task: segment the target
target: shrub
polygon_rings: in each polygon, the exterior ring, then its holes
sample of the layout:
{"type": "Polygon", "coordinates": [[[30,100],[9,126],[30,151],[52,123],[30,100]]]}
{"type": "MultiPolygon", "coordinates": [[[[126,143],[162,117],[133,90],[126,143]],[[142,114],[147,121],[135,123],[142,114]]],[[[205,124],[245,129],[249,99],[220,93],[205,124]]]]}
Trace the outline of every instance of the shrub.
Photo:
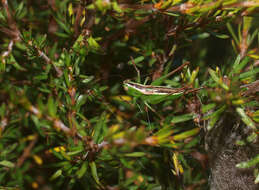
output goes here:
{"type": "Polygon", "coordinates": [[[178,0],[156,1],[98,0],[94,1],[76,0],[21,1],[17,0],[2,0],[2,6],[0,10],[1,52],[0,78],[0,184],[2,189],[120,189],[210,189],[215,189],[258,188],[258,174],[258,116],[258,27],[257,14],[259,2],[250,0],[245,1],[233,0],[178,0]],[[239,171],[238,166],[250,174],[231,175],[239,171]],[[230,187],[228,179],[237,186],[230,187]],[[221,184],[217,184],[217,179],[224,179],[221,184]],[[211,174],[211,185],[207,180],[211,174]],[[231,158],[226,157],[230,151],[231,158]],[[151,94],[146,96],[143,91],[151,94]]]}

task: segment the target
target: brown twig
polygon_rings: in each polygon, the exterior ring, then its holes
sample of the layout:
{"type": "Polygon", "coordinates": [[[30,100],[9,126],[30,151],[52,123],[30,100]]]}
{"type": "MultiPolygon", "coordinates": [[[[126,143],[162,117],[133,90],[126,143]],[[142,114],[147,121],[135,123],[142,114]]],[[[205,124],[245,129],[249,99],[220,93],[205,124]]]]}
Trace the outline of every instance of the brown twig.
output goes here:
{"type": "Polygon", "coordinates": [[[137,73],[138,77],[140,76],[140,72],[136,65],[134,60],[132,56],[130,57],[131,59],[132,65],[133,65],[137,73]]]}
{"type": "Polygon", "coordinates": [[[29,146],[25,148],[22,155],[18,160],[16,165],[18,168],[21,167],[24,162],[30,155],[32,149],[36,143],[38,138],[38,137],[36,134],[35,137],[30,143],[29,146]]]}
{"type": "MultiPolygon", "coordinates": [[[[13,18],[9,9],[8,2],[7,0],[2,0],[2,4],[5,10],[7,15],[7,19],[8,25],[10,28],[11,29],[5,28],[0,28],[1,31],[8,35],[12,37],[12,40],[9,42],[8,49],[7,51],[3,52],[2,57],[2,61],[5,61],[4,58],[10,55],[12,51],[13,46],[16,41],[20,41],[22,40],[20,30],[19,30],[15,21],[13,18]]],[[[58,77],[62,76],[63,73],[61,69],[54,65],[50,58],[41,50],[36,47],[34,47],[37,51],[38,55],[43,58],[44,61],[48,64],[52,64],[57,73],[58,77]]],[[[33,45],[29,44],[27,44],[31,46],[33,45]]]]}
{"type": "Polygon", "coordinates": [[[174,70],[168,73],[165,77],[166,78],[170,77],[172,75],[180,70],[185,67],[185,66],[190,64],[190,62],[186,61],[188,62],[186,62],[174,70]]]}
{"type": "Polygon", "coordinates": [[[257,92],[259,92],[259,80],[257,80],[253,82],[252,83],[240,86],[240,88],[247,88],[247,91],[243,92],[243,94],[241,95],[247,96],[249,94],[253,94],[257,92]]]}
{"type": "MultiPolygon", "coordinates": [[[[72,130],[68,127],[60,120],[58,118],[54,118],[47,115],[41,114],[41,113],[35,106],[31,105],[26,108],[33,114],[37,117],[39,118],[43,117],[52,122],[53,122],[54,127],[58,130],[61,131],[66,134],[71,136],[72,132],[72,130]]],[[[108,142],[104,141],[102,143],[98,144],[96,144],[92,142],[87,142],[87,139],[86,139],[77,132],[76,131],[75,136],[76,138],[85,142],[85,144],[89,145],[90,147],[87,148],[92,149],[93,143],[94,145],[94,147],[98,147],[98,151],[102,148],[108,144],[108,142]],[[90,145],[91,143],[91,147],[90,145]]],[[[22,161],[19,162],[20,165],[20,162],[24,162],[22,161]]],[[[93,151],[95,151],[94,149],[93,151]]],[[[22,102],[21,103],[22,105],[22,102]]]]}
{"type": "Polygon", "coordinates": [[[51,64],[54,68],[57,73],[57,76],[60,77],[63,75],[63,71],[58,67],[54,65],[52,60],[42,51],[36,47],[33,48],[36,48],[38,53],[39,57],[42,57],[44,61],[48,64],[51,64]]]}
{"type": "Polygon", "coordinates": [[[5,58],[9,56],[11,54],[14,42],[14,40],[11,40],[9,43],[7,51],[4,51],[2,54],[1,59],[2,57],[2,62],[6,63],[5,62],[5,58]]]}
{"type": "Polygon", "coordinates": [[[6,117],[4,118],[0,121],[0,133],[1,133],[5,130],[5,126],[6,127],[8,123],[8,119],[6,117]]]}
{"type": "Polygon", "coordinates": [[[15,37],[14,38],[15,41],[19,41],[20,39],[20,32],[17,27],[15,20],[13,18],[9,9],[8,2],[7,0],[2,0],[2,4],[4,8],[7,15],[7,19],[8,25],[10,28],[15,37]]]}
{"type": "Polygon", "coordinates": [[[161,55],[164,57],[162,59],[161,56],[157,55],[155,55],[155,56],[158,61],[158,67],[155,71],[152,76],[152,81],[153,81],[161,77],[162,74],[164,69],[164,66],[167,60],[165,57],[166,56],[161,55]]]}
{"type": "Polygon", "coordinates": [[[20,41],[20,31],[19,31],[15,22],[13,18],[9,9],[8,2],[7,0],[2,0],[2,4],[6,13],[7,17],[7,21],[9,28],[0,28],[0,30],[6,34],[7,35],[11,36],[12,39],[11,40],[8,45],[8,50],[3,52],[1,56],[3,62],[5,63],[5,58],[9,56],[11,53],[13,48],[14,42],[19,41],[20,41]]]}
{"type": "Polygon", "coordinates": [[[243,27],[242,34],[242,36],[240,44],[239,43],[240,55],[241,59],[246,56],[247,49],[248,47],[247,43],[248,29],[245,27],[243,27]]]}
{"type": "Polygon", "coordinates": [[[76,14],[74,26],[75,36],[76,38],[79,34],[79,30],[80,22],[81,15],[82,17],[83,7],[82,8],[81,4],[79,4],[76,10],[76,14]]]}

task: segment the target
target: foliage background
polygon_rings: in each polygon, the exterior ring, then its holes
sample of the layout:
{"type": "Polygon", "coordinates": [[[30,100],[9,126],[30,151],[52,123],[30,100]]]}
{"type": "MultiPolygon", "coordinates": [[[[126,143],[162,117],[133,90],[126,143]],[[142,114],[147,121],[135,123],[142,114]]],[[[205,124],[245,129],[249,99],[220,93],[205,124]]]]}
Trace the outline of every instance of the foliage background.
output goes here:
{"type": "MultiPolygon", "coordinates": [[[[3,0],[0,12],[1,52],[0,83],[0,184],[2,189],[111,189],[209,189],[208,184],[209,169],[207,162],[207,155],[204,149],[204,137],[207,130],[211,130],[222,114],[228,111],[235,112],[251,130],[250,143],[258,136],[258,99],[255,88],[240,89],[240,85],[256,82],[258,70],[258,1],[218,0],[160,1],[98,0],[94,1],[78,0],[41,0],[37,1],[25,0],[3,0]],[[186,95],[174,100],[168,100],[147,106],[143,100],[126,94],[122,84],[127,79],[142,83],[175,87],[206,87],[195,93],[186,95]],[[178,66],[182,69],[172,73],[178,66]],[[209,123],[204,127],[204,121],[209,123]]],[[[258,156],[248,162],[242,163],[241,167],[255,166],[258,162],[258,156]]],[[[258,181],[258,169],[253,170],[258,181]]]]}

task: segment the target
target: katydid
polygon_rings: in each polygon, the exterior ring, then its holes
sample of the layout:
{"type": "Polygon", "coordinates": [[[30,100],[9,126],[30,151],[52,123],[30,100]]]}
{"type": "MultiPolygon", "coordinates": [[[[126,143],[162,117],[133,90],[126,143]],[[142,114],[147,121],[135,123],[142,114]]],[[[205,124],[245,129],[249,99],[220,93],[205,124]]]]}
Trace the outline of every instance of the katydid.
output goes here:
{"type": "Polygon", "coordinates": [[[124,88],[127,92],[129,94],[135,97],[141,97],[143,100],[152,104],[156,104],[162,101],[169,99],[174,99],[179,97],[185,94],[199,90],[201,88],[195,89],[190,88],[186,87],[178,88],[173,88],[161,86],[145,85],[140,84],[132,82],[130,80],[126,80],[123,82],[124,88]]]}

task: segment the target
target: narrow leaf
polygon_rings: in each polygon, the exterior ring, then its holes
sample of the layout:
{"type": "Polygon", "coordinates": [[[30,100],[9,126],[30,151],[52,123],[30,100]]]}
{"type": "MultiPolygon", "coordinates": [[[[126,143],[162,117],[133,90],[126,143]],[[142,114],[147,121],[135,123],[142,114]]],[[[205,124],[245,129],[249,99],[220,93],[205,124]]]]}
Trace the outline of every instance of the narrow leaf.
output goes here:
{"type": "Polygon", "coordinates": [[[195,115],[191,113],[192,114],[187,114],[179,116],[174,117],[171,121],[171,123],[178,123],[186,121],[191,120],[195,117],[195,115]]]}
{"type": "Polygon", "coordinates": [[[87,170],[87,162],[84,162],[81,167],[77,172],[77,174],[76,172],[77,176],[79,179],[82,178],[82,177],[85,173],[87,170]]]}
{"type": "Polygon", "coordinates": [[[173,136],[173,139],[176,140],[182,140],[195,135],[199,133],[200,129],[198,128],[194,128],[194,129],[187,131],[184,132],[173,136]]]}
{"type": "Polygon", "coordinates": [[[50,179],[51,181],[57,178],[62,175],[62,170],[60,169],[58,170],[52,175],[50,179]]]}
{"type": "Polygon", "coordinates": [[[256,157],[246,162],[242,162],[236,165],[236,167],[241,168],[248,168],[254,166],[259,163],[259,155],[256,156],[256,157]]]}
{"type": "Polygon", "coordinates": [[[95,181],[98,185],[102,185],[101,184],[99,180],[98,173],[97,175],[97,170],[95,162],[90,162],[91,173],[95,181]]]}
{"type": "Polygon", "coordinates": [[[0,162],[0,165],[10,168],[12,168],[16,165],[15,164],[9,161],[5,160],[4,160],[0,162]]]}
{"type": "Polygon", "coordinates": [[[243,109],[239,107],[240,108],[236,108],[237,113],[241,116],[242,121],[248,126],[255,130],[256,130],[256,127],[252,120],[248,117],[243,109]]]}
{"type": "Polygon", "coordinates": [[[127,157],[142,157],[146,155],[146,153],[144,152],[133,152],[131,153],[123,154],[127,157]]]}
{"type": "Polygon", "coordinates": [[[209,70],[209,73],[214,81],[223,88],[228,91],[229,89],[229,87],[221,80],[223,79],[221,79],[217,76],[215,71],[209,68],[208,72],[209,70]]]}

